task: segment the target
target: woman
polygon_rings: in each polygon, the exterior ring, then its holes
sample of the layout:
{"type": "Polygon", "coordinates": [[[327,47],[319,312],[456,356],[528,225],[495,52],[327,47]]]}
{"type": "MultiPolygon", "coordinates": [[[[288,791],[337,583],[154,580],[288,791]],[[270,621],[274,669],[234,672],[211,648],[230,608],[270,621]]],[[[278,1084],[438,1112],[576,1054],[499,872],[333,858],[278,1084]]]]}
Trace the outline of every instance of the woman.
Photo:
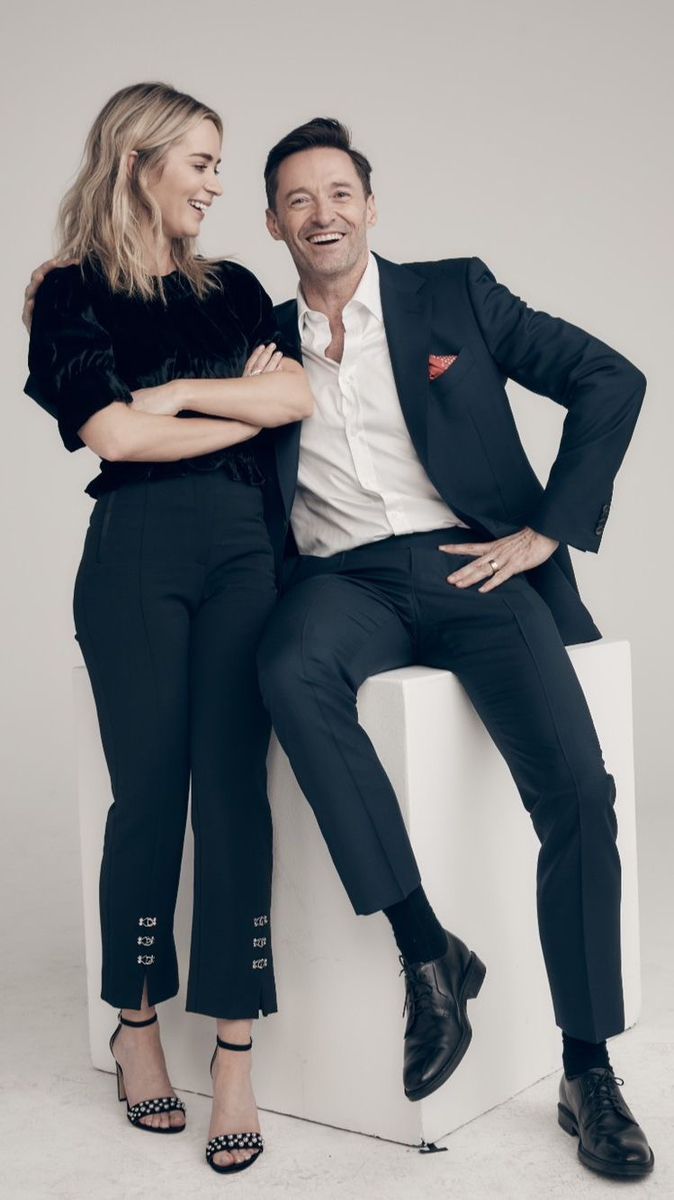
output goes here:
{"type": "Polygon", "coordinates": [[[95,501],[74,590],[75,631],[91,678],[114,799],[107,817],[100,880],[102,998],[121,1010],[110,1048],[117,1064],[118,1093],[134,1126],[168,1134],[184,1128],[184,1105],[170,1089],[154,1006],[179,990],[172,928],[191,776],[195,852],[193,921],[186,1009],[217,1018],[213,1108],[206,1158],[217,1171],[244,1169],[263,1151],[250,1076],[251,1019],[276,1011],[269,915],[272,847],[265,769],[269,724],[257,690],[255,655],[259,635],[275,600],[274,562],[262,506],[267,431],[310,413],[312,401],[302,367],[277,350],[272,304],[253,274],[233,263],[208,261],[195,254],[195,240],[209,207],[223,191],[217,176],[223,125],[214,111],[164,84],[125,87],[107,102],[89,132],[81,172],[60,206],[58,253],[72,264],[50,272],[36,294],[25,391],[56,417],[63,443],[72,451],[86,444],[102,458],[101,472],[86,489],[95,501]]]}

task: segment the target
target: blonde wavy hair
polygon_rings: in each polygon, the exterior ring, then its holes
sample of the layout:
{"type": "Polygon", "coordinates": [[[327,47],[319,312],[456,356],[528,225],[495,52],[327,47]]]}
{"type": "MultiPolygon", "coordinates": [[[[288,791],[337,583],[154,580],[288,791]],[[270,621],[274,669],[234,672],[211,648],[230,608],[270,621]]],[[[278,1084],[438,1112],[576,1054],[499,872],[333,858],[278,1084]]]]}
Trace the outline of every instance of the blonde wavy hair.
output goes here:
{"type": "MultiPolygon", "coordinates": [[[[222,138],[224,126],[218,114],[189,95],[161,82],[133,84],[116,92],[98,114],[87,136],[79,173],[60,203],[56,225],[57,255],[79,261],[82,271],[86,261],[97,260],[112,290],[147,299],[165,295],[161,277],[152,275],[146,265],[147,250],[140,228],[149,220],[152,235],[158,240],[161,232],[161,211],[148,190],[148,181],[162,170],[168,149],[204,118],[211,120],[222,138]],[[129,177],[127,166],[129,152],[137,151],[136,167],[129,177]]],[[[211,260],[198,255],[195,237],[172,238],[171,253],[177,268],[200,298],[221,285],[211,260]]]]}

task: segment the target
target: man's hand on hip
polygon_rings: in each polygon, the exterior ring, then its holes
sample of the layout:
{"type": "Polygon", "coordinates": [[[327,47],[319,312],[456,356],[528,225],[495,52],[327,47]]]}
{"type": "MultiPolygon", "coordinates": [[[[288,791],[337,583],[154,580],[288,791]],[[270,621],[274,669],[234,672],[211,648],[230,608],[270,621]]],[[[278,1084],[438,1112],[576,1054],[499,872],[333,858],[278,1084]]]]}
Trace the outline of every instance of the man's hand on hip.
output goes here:
{"type": "Polygon", "coordinates": [[[477,591],[489,592],[514,575],[540,565],[550,557],[559,545],[558,541],[526,527],[518,532],[490,542],[439,545],[439,549],[448,554],[475,555],[475,561],[462,567],[448,576],[448,582],[458,587],[468,587],[486,578],[486,581],[477,591]]]}

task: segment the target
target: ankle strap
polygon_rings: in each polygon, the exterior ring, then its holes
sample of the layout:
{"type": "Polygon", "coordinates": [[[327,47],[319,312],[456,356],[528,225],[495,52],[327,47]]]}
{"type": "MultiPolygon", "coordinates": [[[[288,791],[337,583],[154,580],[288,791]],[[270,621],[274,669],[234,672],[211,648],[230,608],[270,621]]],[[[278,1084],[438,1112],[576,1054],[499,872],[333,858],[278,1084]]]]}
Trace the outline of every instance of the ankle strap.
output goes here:
{"type": "Polygon", "coordinates": [[[158,1015],[156,1012],[151,1018],[141,1021],[134,1021],[126,1019],[122,1015],[122,1010],[119,1010],[118,1017],[119,1022],[123,1025],[138,1027],[143,1027],[148,1026],[157,1021],[158,1015]]]}
{"type": "Polygon", "coordinates": [[[253,1042],[252,1036],[248,1044],[235,1044],[224,1041],[220,1037],[216,1035],[217,1041],[217,1045],[222,1048],[235,1051],[246,1051],[251,1049],[253,1042]]]}

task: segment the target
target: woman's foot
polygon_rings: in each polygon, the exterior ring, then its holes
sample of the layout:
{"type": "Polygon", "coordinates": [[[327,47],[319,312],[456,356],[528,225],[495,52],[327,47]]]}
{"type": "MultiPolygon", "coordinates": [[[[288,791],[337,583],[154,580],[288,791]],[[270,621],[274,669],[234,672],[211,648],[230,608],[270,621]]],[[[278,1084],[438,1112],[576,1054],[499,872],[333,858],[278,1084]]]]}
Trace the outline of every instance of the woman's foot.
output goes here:
{"type": "MultiPolygon", "coordinates": [[[[122,1067],[127,1098],[130,1107],[141,1101],[175,1095],[169,1079],[159,1033],[159,1025],[156,1021],[152,1025],[135,1029],[123,1024],[113,1042],[113,1055],[122,1067]]],[[[140,1123],[154,1127],[182,1126],[185,1122],[185,1114],[181,1111],[172,1111],[167,1113],[149,1114],[140,1118],[140,1123]]],[[[143,1010],[122,1009],[122,1017],[135,1021],[146,1020],[154,1014],[154,1007],[143,1010]]]]}
{"type": "MultiPolygon", "coordinates": [[[[261,1132],[251,1078],[251,1065],[252,1051],[231,1051],[218,1047],[212,1069],[213,1091],[213,1103],[208,1139],[227,1133],[261,1132]]],[[[223,1039],[237,1044],[248,1045],[250,1022],[218,1022],[218,1031],[223,1039]]],[[[213,1155],[213,1162],[219,1166],[227,1166],[244,1161],[256,1155],[256,1150],[235,1149],[231,1151],[219,1151],[213,1155]]]]}

